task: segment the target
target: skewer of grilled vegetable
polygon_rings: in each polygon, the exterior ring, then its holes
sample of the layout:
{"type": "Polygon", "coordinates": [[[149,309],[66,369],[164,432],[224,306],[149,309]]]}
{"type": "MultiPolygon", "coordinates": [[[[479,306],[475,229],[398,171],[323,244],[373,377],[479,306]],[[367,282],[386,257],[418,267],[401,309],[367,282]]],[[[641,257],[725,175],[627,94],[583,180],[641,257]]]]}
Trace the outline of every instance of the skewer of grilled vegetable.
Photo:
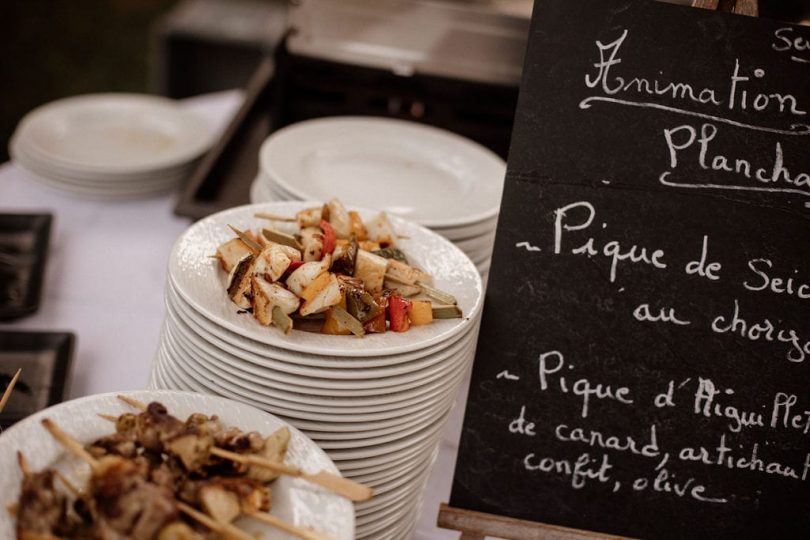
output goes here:
{"type": "Polygon", "coordinates": [[[365,223],[357,212],[349,211],[335,198],[321,206],[306,208],[289,217],[261,213],[255,215],[276,222],[294,222],[298,229],[294,235],[269,227],[255,232],[228,225],[237,236],[219,246],[215,255],[224,271],[228,273],[226,288],[229,297],[241,310],[249,311],[262,326],[276,325],[288,334],[294,327],[326,334],[363,336],[368,333],[403,332],[414,326],[430,324],[436,319],[462,318],[455,297],[434,287],[431,275],[409,264],[407,257],[395,244],[397,237],[384,211],[365,223]],[[313,323],[313,317],[318,317],[322,324],[313,323]]]}
{"type": "MultiPolygon", "coordinates": [[[[334,474],[322,471],[312,474],[290,466],[261,457],[236,453],[207,444],[199,448],[205,450],[211,455],[239,463],[261,468],[280,474],[301,478],[325,488],[354,502],[369,500],[373,494],[373,490],[369,487],[334,474]]],[[[147,405],[139,401],[124,395],[119,395],[118,398],[125,403],[141,411],[147,411],[147,405]]],[[[192,441],[192,445],[198,441],[192,441]]],[[[171,448],[167,449],[171,452],[171,448]]]]}
{"type": "Polygon", "coordinates": [[[20,377],[22,370],[20,367],[12,378],[0,399],[0,413],[3,411],[7,403],[16,384],[20,377]]]}

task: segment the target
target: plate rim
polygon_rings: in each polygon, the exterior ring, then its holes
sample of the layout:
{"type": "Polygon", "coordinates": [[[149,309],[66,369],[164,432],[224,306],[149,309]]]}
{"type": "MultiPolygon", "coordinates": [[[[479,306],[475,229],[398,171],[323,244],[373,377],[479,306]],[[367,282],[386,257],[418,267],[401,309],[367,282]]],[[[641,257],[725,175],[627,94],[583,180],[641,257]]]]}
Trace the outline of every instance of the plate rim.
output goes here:
{"type": "Polygon", "coordinates": [[[28,112],[18,123],[12,138],[21,144],[50,161],[82,171],[114,174],[141,171],[147,172],[182,164],[202,155],[214,142],[214,136],[210,124],[201,116],[183,107],[176,101],[160,96],[127,92],[103,92],[70,96],[46,103],[28,112]],[[184,151],[159,159],[152,160],[146,165],[108,163],[103,165],[84,162],[78,160],[66,159],[62,156],[48,152],[34,143],[32,130],[38,127],[36,123],[49,121],[54,114],[58,115],[77,107],[85,107],[91,105],[101,106],[111,103],[115,106],[135,104],[142,107],[160,109],[163,115],[170,110],[174,120],[194,125],[190,132],[199,132],[200,136],[184,151]]]}
{"type": "MultiPolygon", "coordinates": [[[[285,143],[284,139],[301,130],[324,129],[320,126],[330,126],[345,124],[359,123],[372,128],[381,126],[385,129],[421,131],[430,137],[441,138],[461,149],[467,154],[478,153],[482,159],[486,159],[503,169],[503,174],[494,182],[499,182],[501,194],[505,184],[506,163],[502,158],[486,147],[472,140],[451,131],[430,125],[408,120],[366,115],[346,115],[308,119],[285,126],[273,132],[262,144],[259,151],[259,169],[287,193],[301,200],[311,200],[313,196],[284,180],[283,176],[273,164],[273,146],[285,143]]],[[[497,204],[486,210],[462,218],[448,219],[430,219],[410,220],[426,227],[460,227],[486,220],[496,216],[500,209],[500,198],[497,204]]]]}

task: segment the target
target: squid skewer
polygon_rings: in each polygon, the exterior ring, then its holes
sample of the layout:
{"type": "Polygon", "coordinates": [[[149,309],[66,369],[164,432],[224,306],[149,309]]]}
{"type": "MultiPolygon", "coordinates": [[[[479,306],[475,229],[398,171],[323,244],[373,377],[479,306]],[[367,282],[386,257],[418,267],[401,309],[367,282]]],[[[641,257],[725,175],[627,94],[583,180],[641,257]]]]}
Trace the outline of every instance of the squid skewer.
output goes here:
{"type": "MultiPolygon", "coordinates": [[[[340,476],[323,471],[313,474],[307,473],[297,468],[255,456],[240,454],[212,446],[209,452],[213,455],[236,462],[267,469],[277,473],[295,477],[299,477],[328,489],[355,502],[369,500],[373,494],[372,488],[340,476]]],[[[124,395],[118,395],[119,399],[132,407],[142,411],[146,410],[146,404],[124,395]]]]}

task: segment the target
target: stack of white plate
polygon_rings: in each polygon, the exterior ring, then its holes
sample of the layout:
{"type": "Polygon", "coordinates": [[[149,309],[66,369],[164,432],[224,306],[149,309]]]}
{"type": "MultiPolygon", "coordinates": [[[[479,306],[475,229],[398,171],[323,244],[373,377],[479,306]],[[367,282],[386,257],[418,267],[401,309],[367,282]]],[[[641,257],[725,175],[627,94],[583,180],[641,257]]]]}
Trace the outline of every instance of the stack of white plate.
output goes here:
{"type": "MultiPolygon", "coordinates": [[[[372,486],[376,495],[369,501],[356,504],[357,538],[406,538],[410,533],[435,455],[444,422],[454,402],[456,390],[473,360],[483,297],[481,279],[474,265],[455,245],[424,227],[392,216],[391,221],[411,262],[431,274],[437,287],[454,295],[466,318],[441,320],[400,333],[389,332],[362,337],[324,335],[295,330],[286,336],[275,327],[265,328],[227,299],[225,273],[211,256],[220,244],[234,237],[227,225],[253,230],[262,223],[253,216],[257,211],[290,216],[315,202],[281,202],[244,206],[218,213],[191,226],[177,241],[170,258],[166,297],[167,313],[151,382],[153,388],[193,390],[231,398],[273,413],[300,429],[323,448],[345,476],[372,486]]],[[[371,218],[375,212],[359,210],[362,217],[371,218]]]]}
{"type": "Polygon", "coordinates": [[[172,100],[153,96],[125,94],[99,94],[67,98],[50,103],[33,110],[20,121],[10,143],[10,153],[14,160],[35,179],[49,185],[75,194],[113,198],[146,196],[174,189],[191,174],[199,158],[212,142],[212,130],[204,120],[182,108],[172,100]]]}
{"type": "Polygon", "coordinates": [[[326,200],[337,197],[346,204],[381,209],[425,226],[455,243],[473,262],[481,275],[486,275],[489,269],[505,173],[505,163],[501,158],[481,145],[448,131],[407,121],[368,117],[331,117],[301,122],[276,131],[264,143],[260,152],[260,171],[251,188],[251,202],[295,200],[326,200]]]}

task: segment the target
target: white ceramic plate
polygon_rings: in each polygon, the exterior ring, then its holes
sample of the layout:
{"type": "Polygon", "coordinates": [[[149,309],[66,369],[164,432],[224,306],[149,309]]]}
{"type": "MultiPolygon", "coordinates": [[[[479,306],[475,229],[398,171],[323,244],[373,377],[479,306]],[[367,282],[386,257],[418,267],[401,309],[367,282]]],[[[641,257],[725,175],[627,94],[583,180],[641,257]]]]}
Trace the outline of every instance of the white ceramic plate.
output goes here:
{"type": "MultiPolygon", "coordinates": [[[[403,383],[403,390],[390,391],[389,387],[379,389],[377,394],[359,397],[351,395],[337,396],[330,396],[319,393],[314,389],[309,392],[292,392],[288,385],[262,376],[262,378],[234,367],[217,363],[215,359],[189,351],[191,356],[177,355],[185,362],[194,362],[210,372],[216,373],[222,379],[251,391],[270,397],[300,404],[304,406],[313,405],[320,407],[335,408],[342,412],[351,409],[373,408],[379,410],[398,406],[407,401],[420,398],[446,387],[446,380],[466,369],[466,358],[472,355],[468,348],[457,353],[460,361],[453,361],[451,366],[447,370],[416,381],[403,383]]],[[[178,338],[174,347],[182,346],[182,338],[178,338]]],[[[307,384],[304,379],[301,384],[307,384]]]]}
{"type": "MultiPolygon", "coordinates": [[[[110,423],[98,417],[98,413],[118,414],[130,410],[112,394],[102,394],[70,401],[42,411],[13,426],[0,436],[0,492],[10,502],[17,499],[21,477],[16,461],[16,451],[22,451],[35,470],[54,465],[72,480],[87,474],[85,466],[80,466],[49,436],[39,422],[44,418],[50,418],[78,440],[86,442],[112,432],[110,423]]],[[[160,391],[133,391],[126,394],[142,401],[161,401],[175,415],[184,417],[195,411],[218,415],[225,424],[267,434],[287,424],[292,434],[286,462],[312,472],[325,470],[336,473],[337,469],[324,452],[298,430],[275,417],[252,407],[217,397],[182,392],[160,391]]],[[[298,526],[314,528],[335,538],[354,539],[354,513],[352,504],[343,498],[324,491],[300,479],[281,477],[272,485],[273,497],[272,513],[298,526]]],[[[263,533],[264,537],[291,538],[248,519],[243,519],[237,524],[246,530],[263,533]]],[[[0,538],[14,537],[14,524],[7,512],[0,512],[0,538]]]]}
{"type": "MultiPolygon", "coordinates": [[[[428,456],[435,449],[439,442],[440,437],[438,435],[422,445],[406,449],[386,456],[375,458],[369,458],[362,461],[363,466],[358,465],[358,461],[342,463],[336,464],[344,475],[352,478],[356,475],[360,476],[375,472],[418,456],[428,456]]],[[[359,510],[358,505],[364,505],[368,503],[356,503],[356,510],[359,510]]]]}
{"type": "MultiPolygon", "coordinates": [[[[460,250],[447,240],[416,224],[391,216],[392,224],[398,234],[406,237],[399,244],[415,264],[433,276],[435,286],[455,296],[466,318],[442,320],[401,333],[389,332],[357,338],[353,336],[332,336],[293,330],[288,336],[273,328],[263,327],[249,316],[240,315],[237,308],[228,298],[225,285],[227,277],[217,261],[210,258],[221,244],[233,237],[229,224],[242,229],[255,229],[263,224],[253,216],[257,212],[267,212],[282,215],[294,215],[297,210],[320,204],[311,202],[278,202],[238,207],[215,214],[195,223],[177,240],[170,257],[169,273],[178,294],[189,304],[224,328],[256,341],[276,347],[305,353],[340,356],[362,357],[400,354],[425,348],[445,341],[464,331],[480,311],[483,299],[481,281],[475,266],[460,250]]],[[[364,219],[372,218],[377,212],[366,210],[358,210],[364,219]]]]}
{"type": "Polygon", "coordinates": [[[123,181],[114,180],[110,177],[104,180],[88,180],[78,177],[68,176],[43,168],[43,164],[32,161],[12,146],[10,150],[15,163],[23,169],[30,177],[39,182],[60,189],[78,194],[112,197],[134,197],[148,195],[167,191],[175,188],[189,175],[191,170],[187,168],[165,175],[158,173],[151,175],[145,175],[123,181]]]}
{"type": "Polygon", "coordinates": [[[461,241],[454,241],[454,244],[467,254],[472,259],[475,254],[483,252],[491,252],[494,244],[495,235],[494,230],[492,233],[474,238],[461,241]]]}
{"type": "Polygon", "coordinates": [[[95,94],[62,99],[35,109],[23,119],[17,129],[17,137],[31,155],[80,171],[119,172],[145,171],[169,167],[189,161],[199,156],[213,141],[211,129],[204,120],[180,107],[174,101],[153,96],[130,94],[95,94]]]}
{"type": "Polygon", "coordinates": [[[398,506],[402,505],[404,499],[410,499],[417,495],[421,488],[424,484],[424,480],[429,476],[431,462],[427,460],[418,466],[420,474],[411,477],[408,482],[399,485],[400,489],[394,490],[390,489],[384,492],[379,494],[372,500],[356,504],[356,513],[357,519],[362,519],[366,523],[378,517],[380,513],[385,512],[386,508],[390,509],[392,505],[398,506]]]}
{"type": "MultiPolygon", "coordinates": [[[[330,396],[321,394],[314,388],[308,392],[300,392],[292,391],[287,384],[267,377],[261,378],[218,362],[215,358],[202,354],[184,346],[183,339],[169,336],[166,345],[173,348],[177,360],[186,364],[190,363],[197,366],[229,383],[239,386],[248,391],[292,403],[296,403],[304,407],[314,406],[330,411],[335,407],[340,412],[368,409],[385,410],[398,407],[407,402],[422,398],[446,388],[446,381],[465,370],[472,353],[473,344],[461,350],[447,361],[446,370],[433,372],[425,378],[401,383],[402,390],[389,391],[389,387],[380,388],[375,395],[359,397],[350,395],[330,396]]],[[[299,385],[306,385],[307,381],[304,377],[299,385]]]]}
{"type": "MultiPolygon", "coordinates": [[[[473,238],[494,234],[497,225],[498,215],[480,221],[457,227],[438,227],[434,226],[428,227],[433,231],[457,244],[461,241],[469,240],[473,238]]],[[[251,186],[251,202],[255,203],[279,201],[294,201],[302,200],[286,191],[260,171],[251,186]]]]}
{"type": "Polygon", "coordinates": [[[56,177],[69,178],[73,180],[91,183],[126,184],[143,180],[188,175],[198,162],[196,159],[168,167],[144,171],[124,172],[103,172],[83,170],[79,170],[63,166],[40,156],[31,154],[25,145],[19,143],[19,138],[12,138],[9,147],[11,155],[17,160],[31,164],[37,169],[56,177]]]}
{"type": "Polygon", "coordinates": [[[496,229],[498,221],[498,215],[494,217],[480,222],[461,227],[445,228],[430,228],[435,232],[453,241],[461,240],[491,233],[496,229]]]}
{"type": "Polygon", "coordinates": [[[425,392],[415,393],[398,401],[376,406],[341,406],[337,401],[329,405],[313,402],[296,395],[291,400],[267,387],[252,384],[243,380],[224,376],[219,372],[213,371],[203,362],[190,363],[175,357],[170,359],[188,375],[201,382],[212,381],[220,388],[229,390],[237,395],[244,396],[243,400],[253,400],[263,408],[272,411],[277,410],[285,415],[294,417],[300,414],[306,413],[322,420],[341,421],[351,421],[360,415],[373,411],[382,419],[400,417],[411,408],[430,403],[437,404],[452,399],[454,395],[448,391],[459,383],[466,370],[466,365],[460,366],[456,373],[449,374],[442,384],[435,384],[425,392]]]}
{"type": "Polygon", "coordinates": [[[276,201],[277,200],[261,180],[261,172],[251,184],[249,194],[251,203],[263,203],[276,201]]]}
{"type": "MultiPolygon", "coordinates": [[[[194,332],[193,322],[189,320],[185,323],[177,319],[173,306],[167,306],[167,325],[177,337],[184,338],[186,345],[200,353],[207,354],[219,363],[225,363],[238,369],[246,370],[272,380],[310,387],[339,389],[352,387],[352,381],[371,379],[378,380],[367,387],[373,388],[390,387],[402,383],[395,377],[409,375],[413,378],[423,378],[429,374],[428,369],[446,364],[448,360],[470,342],[476,328],[473,324],[459,339],[454,340],[445,347],[433,349],[423,356],[404,357],[399,363],[379,367],[359,368],[347,367],[339,364],[313,367],[306,365],[298,365],[298,359],[294,356],[269,357],[257,355],[251,351],[244,350],[211,336],[194,332]]],[[[354,388],[366,387],[361,384],[354,384],[354,388]]]]}
{"type": "Polygon", "coordinates": [[[101,180],[89,180],[61,175],[57,173],[40,168],[37,164],[29,162],[24,158],[15,158],[15,162],[23,168],[36,175],[47,179],[54,183],[62,184],[69,188],[73,187],[112,193],[121,192],[145,192],[158,190],[178,185],[191,174],[189,169],[167,175],[144,176],[144,177],[120,182],[109,179],[101,180]]]}
{"type": "MultiPolygon", "coordinates": [[[[461,369],[462,364],[472,357],[476,344],[471,340],[445,355],[436,357],[435,361],[418,371],[379,378],[365,379],[329,379],[324,373],[321,377],[292,375],[265,370],[253,377],[254,381],[264,386],[285,388],[290,394],[307,396],[320,395],[320,388],[349,390],[358,389],[366,390],[377,389],[376,395],[398,392],[405,392],[441,379],[461,369]],[[392,391],[392,386],[398,390],[392,391]],[[294,392],[291,385],[295,385],[294,392]]],[[[215,367],[216,373],[232,372],[245,363],[236,358],[217,357],[197,348],[193,344],[172,335],[169,344],[174,348],[174,355],[186,363],[195,363],[198,357],[202,357],[208,365],[215,367]]],[[[347,396],[326,397],[335,401],[347,396]]]]}
{"type": "Polygon", "coordinates": [[[67,182],[54,180],[45,175],[39,174],[23,166],[21,167],[29,178],[39,183],[77,196],[84,197],[98,198],[103,200],[122,199],[134,199],[152,196],[174,190],[180,182],[165,185],[159,188],[151,188],[146,190],[138,188],[130,189],[100,189],[96,187],[92,187],[72,184],[67,182]]]}
{"type": "Polygon", "coordinates": [[[386,480],[386,479],[395,477],[405,471],[414,468],[423,461],[424,457],[418,455],[412,458],[404,460],[400,463],[391,466],[385,470],[375,472],[363,475],[353,475],[354,480],[365,484],[369,482],[377,482],[386,480]]]}
{"type": "MultiPolygon", "coordinates": [[[[287,417],[281,413],[276,415],[292,423],[300,429],[306,432],[314,440],[341,440],[345,438],[364,438],[399,430],[419,422],[425,417],[432,415],[436,411],[428,409],[401,417],[383,421],[379,420],[346,422],[329,422],[322,418],[318,420],[304,420],[287,417]]],[[[181,390],[219,395],[217,392],[189,379],[184,375],[178,375],[171,366],[172,360],[166,355],[162,345],[157,353],[153,370],[154,389],[181,390]]],[[[380,470],[388,466],[388,462],[384,461],[380,463],[357,463],[352,465],[356,468],[362,468],[364,473],[380,470]]],[[[227,397],[243,403],[244,399],[236,395],[227,397]]],[[[415,453],[404,452],[401,457],[415,453]]]]}
{"type": "MultiPolygon", "coordinates": [[[[448,394],[451,388],[448,383],[448,389],[437,392],[429,396],[403,404],[398,409],[383,411],[372,409],[356,410],[352,412],[328,412],[327,408],[316,410],[315,406],[304,407],[297,403],[277,400],[258,393],[249,391],[225,381],[220,377],[197,366],[178,360],[171,349],[167,349],[165,368],[194,389],[202,388],[204,392],[220,395],[246,403],[289,419],[352,424],[358,422],[395,420],[424,411],[439,409],[438,397],[448,394]]],[[[464,377],[459,376],[457,380],[449,381],[455,384],[464,377]]]]}
{"type": "Polygon", "coordinates": [[[260,151],[261,170],[283,189],[299,200],[326,200],[338,194],[347,204],[382,209],[429,227],[438,226],[457,226],[490,218],[498,213],[506,166],[502,159],[481,145],[448,131],[407,121],[370,117],[343,117],[311,119],[275,131],[264,143],[260,151]]]}
{"type": "Polygon", "coordinates": [[[463,355],[446,370],[438,382],[431,385],[425,391],[421,391],[421,386],[414,385],[412,392],[403,392],[398,400],[374,406],[351,404],[342,405],[340,398],[322,401],[310,399],[309,395],[288,394],[275,390],[284,386],[277,384],[257,384],[249,380],[233,376],[197,356],[187,356],[180,352],[180,344],[174,344],[169,336],[166,343],[167,350],[175,364],[195,379],[215,381],[217,385],[258,401],[269,406],[274,406],[292,408],[298,411],[321,414],[325,418],[339,417],[340,415],[359,414],[372,410],[378,413],[393,413],[409,406],[426,402],[436,397],[446,395],[452,383],[456,382],[466,371],[467,361],[471,356],[469,352],[463,355]]]}
{"type": "Polygon", "coordinates": [[[379,508],[367,515],[357,517],[357,533],[366,535],[377,534],[377,538],[383,537],[382,528],[387,534],[390,530],[390,527],[404,519],[418,502],[420,498],[424,478],[417,478],[412,484],[408,486],[409,489],[404,497],[391,503],[384,507],[379,508]]]}
{"type": "Polygon", "coordinates": [[[207,349],[213,348],[219,356],[223,351],[240,359],[239,366],[249,370],[246,362],[261,368],[270,367],[288,373],[320,377],[323,369],[329,370],[329,378],[356,378],[389,376],[395,374],[391,369],[396,369],[396,373],[405,373],[419,368],[415,365],[406,365],[419,361],[421,366],[427,363],[435,363],[427,359],[469,338],[479,323],[480,316],[464,331],[441,342],[419,350],[376,357],[344,357],[308,354],[279,348],[260,343],[223,328],[196,311],[174,293],[171,286],[167,288],[166,300],[167,314],[175,314],[174,321],[181,320],[174,326],[195,343],[207,349]],[[318,367],[318,372],[310,369],[318,367]]]}
{"type": "MultiPolygon", "coordinates": [[[[379,434],[395,432],[408,427],[435,413],[433,409],[427,409],[401,417],[388,420],[380,420],[347,422],[330,422],[322,418],[318,420],[303,420],[286,416],[281,414],[275,414],[306,432],[314,441],[326,440],[330,441],[356,438],[372,437],[379,434]]],[[[153,370],[154,389],[169,390],[180,390],[219,395],[217,392],[176,373],[171,365],[172,360],[168,357],[161,347],[157,354],[153,370]]],[[[354,464],[365,472],[377,471],[387,466],[385,461],[380,468],[377,464],[354,464]]],[[[243,402],[244,398],[234,395],[228,398],[243,402]]]]}

